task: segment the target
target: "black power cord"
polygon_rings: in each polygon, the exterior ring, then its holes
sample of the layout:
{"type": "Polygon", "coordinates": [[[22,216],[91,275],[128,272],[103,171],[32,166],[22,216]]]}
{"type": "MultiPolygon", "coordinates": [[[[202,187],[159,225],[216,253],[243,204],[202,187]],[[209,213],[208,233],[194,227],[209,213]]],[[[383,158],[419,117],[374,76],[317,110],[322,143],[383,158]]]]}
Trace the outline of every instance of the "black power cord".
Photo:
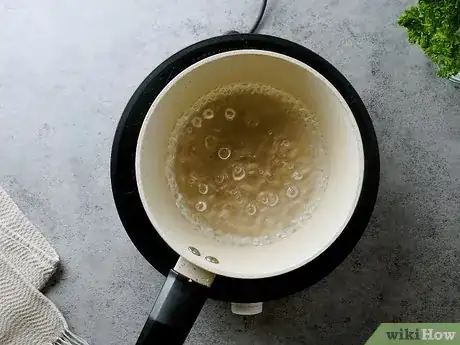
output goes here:
{"type": "MultiPolygon", "coordinates": [[[[262,4],[258,14],[258,16],[255,22],[252,27],[249,31],[249,33],[255,33],[259,27],[263,18],[265,11],[267,6],[268,0],[262,0],[262,4]]],[[[228,31],[226,34],[238,34],[241,33],[235,30],[230,30],[232,31],[228,31]]]]}
{"type": "Polygon", "coordinates": [[[261,22],[267,6],[268,0],[263,0],[262,3],[258,16],[254,24],[250,30],[249,33],[255,33],[258,28],[259,27],[261,22]]]}

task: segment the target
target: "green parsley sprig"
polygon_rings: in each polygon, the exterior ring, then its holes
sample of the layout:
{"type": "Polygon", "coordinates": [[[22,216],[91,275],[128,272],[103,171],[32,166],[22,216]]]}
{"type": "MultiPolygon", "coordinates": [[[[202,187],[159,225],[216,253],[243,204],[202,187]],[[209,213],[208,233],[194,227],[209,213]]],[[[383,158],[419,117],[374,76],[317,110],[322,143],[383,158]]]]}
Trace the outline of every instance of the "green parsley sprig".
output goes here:
{"type": "Polygon", "coordinates": [[[438,76],[448,78],[460,72],[460,0],[419,0],[418,4],[407,9],[402,13],[398,21],[399,24],[407,29],[409,41],[414,44],[418,44],[429,58],[439,66],[438,76]]]}

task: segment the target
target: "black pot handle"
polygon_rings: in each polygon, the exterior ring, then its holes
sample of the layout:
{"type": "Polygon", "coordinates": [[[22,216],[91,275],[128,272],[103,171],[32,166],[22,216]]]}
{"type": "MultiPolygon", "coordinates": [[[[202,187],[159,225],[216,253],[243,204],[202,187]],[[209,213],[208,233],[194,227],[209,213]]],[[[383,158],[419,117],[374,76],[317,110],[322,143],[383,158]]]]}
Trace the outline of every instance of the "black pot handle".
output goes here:
{"type": "Polygon", "coordinates": [[[170,270],[165,282],[159,295],[139,337],[136,345],[176,345],[183,344],[189,332],[200,312],[207,298],[209,288],[190,279],[174,270],[170,270]]]}

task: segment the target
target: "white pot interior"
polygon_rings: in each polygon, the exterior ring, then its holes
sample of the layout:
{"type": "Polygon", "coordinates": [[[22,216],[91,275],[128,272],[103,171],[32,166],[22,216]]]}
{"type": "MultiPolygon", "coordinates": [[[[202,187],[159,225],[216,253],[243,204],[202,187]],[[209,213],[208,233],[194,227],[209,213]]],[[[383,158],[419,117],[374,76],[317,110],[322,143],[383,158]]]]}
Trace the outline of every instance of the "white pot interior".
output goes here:
{"type": "Polygon", "coordinates": [[[293,270],[311,261],[328,247],[341,233],[355,209],[362,185],[364,162],[362,142],[356,122],[350,109],[341,95],[322,75],[303,63],[280,54],[256,50],[239,50],[215,55],[198,62],[185,70],[170,82],[155,100],[146,116],[140,133],[136,155],[136,177],[143,205],[151,222],[165,241],[179,254],[191,262],[214,273],[239,278],[259,278],[277,275],[293,270]],[[314,111],[324,137],[328,169],[328,183],[320,202],[310,219],[305,222],[303,227],[284,240],[261,246],[239,246],[218,242],[194,230],[193,225],[187,221],[176,206],[174,197],[168,185],[165,173],[165,163],[169,136],[180,116],[202,96],[215,88],[237,82],[263,83],[284,91],[299,99],[314,111]],[[194,255],[188,249],[189,245],[197,248],[202,255],[194,255]],[[206,261],[205,256],[213,256],[219,260],[218,264],[206,261]]]}

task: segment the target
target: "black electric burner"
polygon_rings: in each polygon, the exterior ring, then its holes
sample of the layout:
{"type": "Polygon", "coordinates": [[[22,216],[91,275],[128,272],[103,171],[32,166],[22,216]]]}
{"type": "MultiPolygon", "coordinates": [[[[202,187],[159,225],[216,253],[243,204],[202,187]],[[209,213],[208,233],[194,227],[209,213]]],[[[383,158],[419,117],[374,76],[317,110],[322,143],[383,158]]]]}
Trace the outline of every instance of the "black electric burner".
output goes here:
{"type": "Polygon", "coordinates": [[[361,194],[354,212],[348,224],[336,241],[317,258],[296,270],[274,277],[259,279],[240,279],[218,276],[210,289],[210,297],[214,299],[237,302],[257,302],[275,299],[297,292],[314,284],[334,270],[350,253],[361,237],[369,221],[376,199],[379,181],[379,157],[377,139],[368,112],[356,91],[340,72],[324,59],[307,48],[286,40],[270,36],[253,34],[234,34],[207,39],[188,47],[170,57],[149,74],[137,89],[126,106],[118,125],[114,139],[111,156],[111,178],[113,195],[120,218],[129,236],[139,251],[158,271],[166,276],[179,257],[160,237],[146,215],[137,188],[135,173],[135,151],[140,130],[147,112],[154,100],[167,83],[186,68],[204,58],[220,53],[233,50],[252,49],[271,51],[289,56],[310,66],[329,80],[341,94],[348,104],[353,113],[359,128],[364,148],[364,176],[361,194]]]}

